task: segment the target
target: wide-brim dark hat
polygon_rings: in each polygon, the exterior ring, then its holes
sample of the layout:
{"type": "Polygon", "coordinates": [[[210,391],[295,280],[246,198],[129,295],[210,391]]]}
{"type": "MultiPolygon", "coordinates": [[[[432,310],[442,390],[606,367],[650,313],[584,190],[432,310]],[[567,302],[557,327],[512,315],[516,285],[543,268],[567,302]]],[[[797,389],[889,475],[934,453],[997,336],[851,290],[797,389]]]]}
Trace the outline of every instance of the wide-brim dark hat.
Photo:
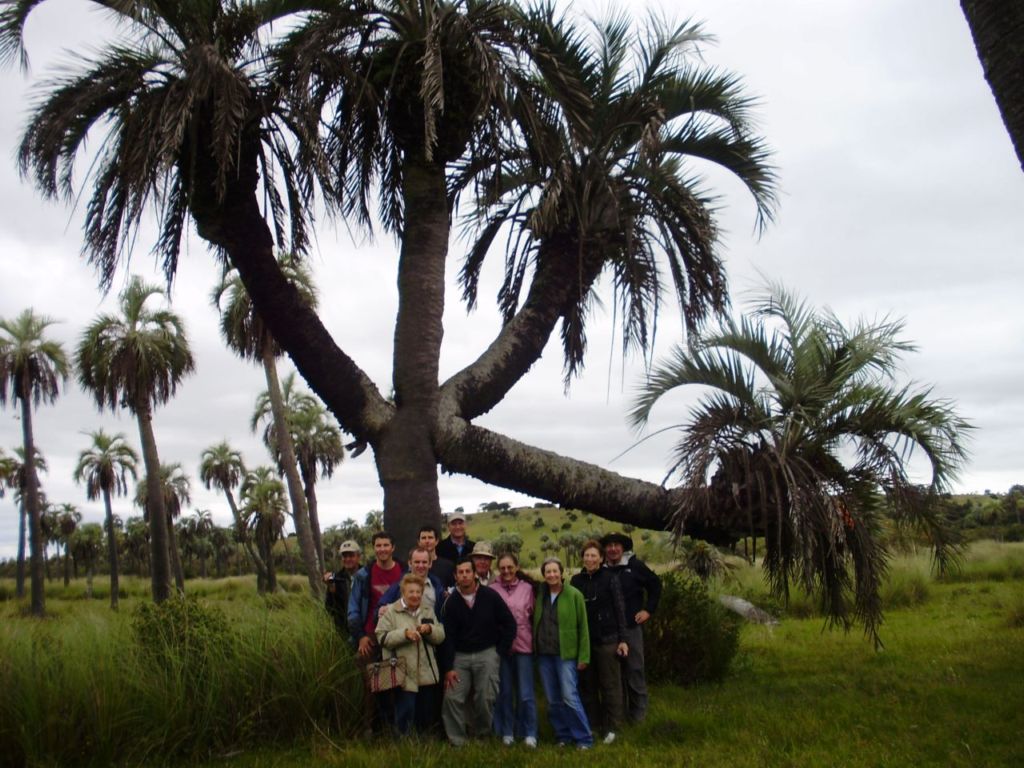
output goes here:
{"type": "Polygon", "coordinates": [[[620,543],[625,551],[633,551],[633,542],[632,538],[621,532],[613,532],[603,536],[600,540],[602,548],[606,547],[611,543],[620,543]]]}

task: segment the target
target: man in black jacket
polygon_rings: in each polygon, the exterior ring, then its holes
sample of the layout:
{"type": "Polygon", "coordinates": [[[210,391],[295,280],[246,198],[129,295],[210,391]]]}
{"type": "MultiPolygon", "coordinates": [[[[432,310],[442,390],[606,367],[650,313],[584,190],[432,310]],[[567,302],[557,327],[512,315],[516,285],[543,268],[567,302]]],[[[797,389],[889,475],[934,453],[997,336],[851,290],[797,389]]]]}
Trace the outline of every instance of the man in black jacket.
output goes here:
{"type": "Polygon", "coordinates": [[[456,512],[448,520],[449,535],[437,545],[436,552],[438,557],[447,559],[454,564],[471,553],[475,543],[468,536],[466,532],[466,516],[460,512],[456,512]]]}
{"type": "Polygon", "coordinates": [[[472,561],[465,557],[456,566],[456,589],[445,602],[441,616],[446,636],[442,666],[450,670],[445,674],[445,695],[442,711],[443,724],[449,740],[453,746],[461,746],[467,741],[467,722],[474,723],[477,738],[489,734],[499,685],[500,657],[509,655],[516,632],[516,622],[506,604],[494,590],[481,587],[476,579],[472,561]]]}
{"type": "Polygon", "coordinates": [[[333,619],[338,631],[347,637],[349,633],[347,621],[347,611],[353,575],[360,569],[361,547],[353,540],[346,540],[339,546],[339,552],[342,568],[334,572],[328,571],[324,573],[323,580],[327,587],[325,603],[326,609],[333,619]]]}
{"type": "Polygon", "coordinates": [[[627,713],[631,720],[639,723],[646,717],[648,698],[644,667],[643,626],[655,611],[661,594],[661,580],[649,567],[633,554],[633,540],[623,533],[615,532],[604,536],[601,540],[605,555],[605,567],[609,568],[618,579],[625,603],[626,639],[629,649],[624,671],[627,713]]]}

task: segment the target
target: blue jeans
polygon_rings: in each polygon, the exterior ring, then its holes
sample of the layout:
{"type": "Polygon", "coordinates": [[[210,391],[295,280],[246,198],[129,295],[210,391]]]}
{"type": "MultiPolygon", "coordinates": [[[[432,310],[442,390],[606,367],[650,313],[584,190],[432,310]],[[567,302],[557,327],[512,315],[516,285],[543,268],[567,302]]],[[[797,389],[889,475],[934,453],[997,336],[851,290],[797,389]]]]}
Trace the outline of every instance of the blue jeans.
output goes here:
{"type": "Polygon", "coordinates": [[[512,736],[516,738],[537,737],[537,713],[534,689],[533,659],[531,654],[514,653],[510,656],[501,658],[499,691],[495,706],[493,725],[495,733],[500,737],[512,736]]]}
{"type": "Polygon", "coordinates": [[[538,657],[541,680],[549,706],[549,717],[558,742],[589,746],[593,745],[593,738],[588,720],[579,695],[576,659],[565,660],[555,655],[543,654],[538,657]]]}
{"type": "Polygon", "coordinates": [[[400,736],[408,735],[412,732],[415,720],[415,715],[417,696],[417,692],[411,692],[400,689],[393,691],[394,701],[394,720],[393,727],[396,734],[400,736]]]}

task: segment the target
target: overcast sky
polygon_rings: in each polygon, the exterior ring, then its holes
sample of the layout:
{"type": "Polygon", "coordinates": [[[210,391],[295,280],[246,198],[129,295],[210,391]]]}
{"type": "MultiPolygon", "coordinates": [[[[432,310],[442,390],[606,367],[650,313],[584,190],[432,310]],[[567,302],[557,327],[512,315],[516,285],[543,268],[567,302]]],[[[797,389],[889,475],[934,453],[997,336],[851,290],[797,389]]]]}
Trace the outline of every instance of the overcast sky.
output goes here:
{"type": "MultiPolygon", "coordinates": [[[[736,309],[763,274],[846,317],[903,315],[919,351],[905,359],[906,378],[934,385],[934,394],[957,401],[961,413],[977,426],[972,459],[957,486],[964,491],[998,490],[1024,480],[1019,436],[1024,426],[1021,289],[1024,284],[1024,179],[985,81],[959,4],[951,0],[716,1],[679,4],[677,13],[693,14],[718,41],[703,53],[707,63],[736,71],[759,101],[760,128],[774,149],[782,186],[778,220],[759,240],[753,235],[754,207],[736,181],[716,176],[726,257],[736,309]]],[[[51,332],[72,350],[83,328],[97,313],[113,309],[116,296],[101,297],[91,271],[80,257],[82,212],[44,200],[17,176],[13,157],[31,100],[23,73],[11,70],[0,73],[4,107],[0,116],[0,195],[0,316],[13,317],[27,306],[61,321],[51,332]]],[[[637,360],[622,361],[613,339],[612,317],[599,311],[591,327],[587,374],[564,396],[557,343],[482,424],[528,442],[654,481],[662,480],[672,435],[654,439],[615,460],[635,439],[624,419],[643,368],[637,360]]],[[[247,429],[255,396],[265,386],[260,370],[233,357],[222,345],[208,294],[219,275],[204,244],[192,235],[182,260],[173,297],[175,310],[185,317],[198,366],[172,403],[156,413],[155,428],[162,461],[180,461],[193,478],[193,508],[209,509],[221,525],[231,518],[222,496],[204,490],[195,475],[202,449],[226,437],[252,466],[268,462],[266,451],[247,429]]],[[[311,261],[321,293],[322,317],[337,341],[388,393],[394,317],[396,248],[390,239],[354,243],[345,226],[323,223],[311,261]]],[[[102,512],[70,478],[77,455],[90,443],[83,430],[123,431],[137,447],[137,427],[130,415],[100,414],[72,382],[56,405],[39,408],[34,417],[36,439],[51,468],[41,480],[50,501],[78,503],[86,520],[101,521],[102,512]]],[[[27,31],[33,78],[45,75],[70,55],[54,56],[62,47],[78,51],[102,29],[100,17],[76,0],[47,0],[32,18],[27,31]]],[[[383,506],[372,457],[368,451],[319,486],[323,527],[383,506]]],[[[444,378],[477,356],[499,327],[491,301],[468,318],[452,288],[445,318],[444,378]]],[[[444,511],[493,500],[534,501],[460,476],[440,478],[444,511]]],[[[0,501],[0,558],[15,553],[17,520],[10,493],[0,501]]],[[[682,421],[695,394],[681,393],[656,408],[652,429],[682,421]]],[[[150,226],[140,236],[130,271],[156,279],[149,250],[155,237],[150,226]]],[[[0,443],[8,452],[21,443],[21,423],[10,406],[0,413],[0,443]]],[[[660,324],[659,353],[676,340],[677,319],[667,314],[660,324]]],[[[458,272],[463,245],[452,246],[449,275],[458,272]]],[[[655,0],[618,4],[641,15],[655,0]]],[[[123,499],[114,508],[123,517],[138,513],[123,499]]],[[[576,1],[575,9],[605,8],[607,4],[576,1]]]]}

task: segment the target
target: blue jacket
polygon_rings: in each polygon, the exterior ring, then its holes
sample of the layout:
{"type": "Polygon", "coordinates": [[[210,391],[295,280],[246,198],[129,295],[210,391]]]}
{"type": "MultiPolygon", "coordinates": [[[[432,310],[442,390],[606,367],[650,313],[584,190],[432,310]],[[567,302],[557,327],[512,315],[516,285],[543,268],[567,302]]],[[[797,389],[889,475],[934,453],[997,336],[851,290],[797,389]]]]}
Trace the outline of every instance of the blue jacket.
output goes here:
{"type": "MultiPolygon", "coordinates": [[[[360,639],[366,635],[365,626],[369,610],[369,587],[370,569],[376,560],[372,560],[356,572],[352,579],[351,589],[348,604],[347,617],[350,639],[353,646],[357,646],[360,639]]],[[[395,560],[403,575],[406,570],[405,563],[395,560]]]]}

